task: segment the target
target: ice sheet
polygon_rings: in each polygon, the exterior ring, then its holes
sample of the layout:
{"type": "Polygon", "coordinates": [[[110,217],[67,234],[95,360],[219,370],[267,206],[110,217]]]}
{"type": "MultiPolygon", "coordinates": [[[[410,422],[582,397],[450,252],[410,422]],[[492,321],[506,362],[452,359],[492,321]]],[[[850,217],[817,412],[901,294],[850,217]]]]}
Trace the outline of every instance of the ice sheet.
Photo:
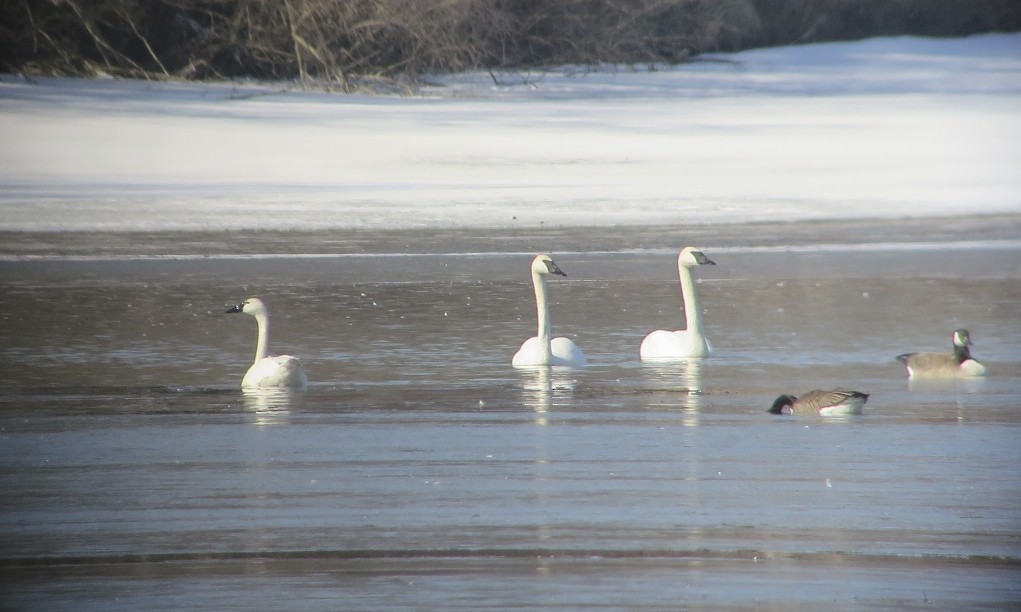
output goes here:
{"type": "Polygon", "coordinates": [[[892,38],[750,51],[657,70],[609,67],[498,74],[498,86],[487,73],[430,77],[433,84],[412,97],[341,95],[296,90],[280,84],[205,84],[3,77],[0,91],[0,230],[375,229],[395,228],[669,225],[776,220],[918,217],[1021,212],[1021,34],[996,34],[957,39],[892,38]]]}

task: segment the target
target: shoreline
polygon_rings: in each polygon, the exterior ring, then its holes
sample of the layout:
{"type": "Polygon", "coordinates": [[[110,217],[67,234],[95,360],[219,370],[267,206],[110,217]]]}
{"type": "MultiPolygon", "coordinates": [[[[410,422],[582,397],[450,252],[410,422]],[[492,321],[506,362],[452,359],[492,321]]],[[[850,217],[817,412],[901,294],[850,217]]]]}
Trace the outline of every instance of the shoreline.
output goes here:
{"type": "Polygon", "coordinates": [[[113,231],[0,231],[0,256],[111,256],[329,253],[334,254],[429,254],[467,252],[610,251],[633,249],[678,248],[689,243],[706,247],[769,247],[794,245],[1015,240],[1021,233],[1021,213],[946,217],[886,219],[818,220],[655,226],[629,225],[612,226],[448,227],[385,230],[345,229],[289,230],[113,231]],[[319,246],[317,251],[309,251],[310,243],[319,246]]]}

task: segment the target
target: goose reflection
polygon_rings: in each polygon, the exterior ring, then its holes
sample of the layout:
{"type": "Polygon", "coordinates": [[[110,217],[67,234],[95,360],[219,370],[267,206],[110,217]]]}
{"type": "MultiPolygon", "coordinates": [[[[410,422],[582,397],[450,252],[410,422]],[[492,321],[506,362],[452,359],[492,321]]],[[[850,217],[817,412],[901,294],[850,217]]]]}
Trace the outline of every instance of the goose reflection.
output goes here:
{"type": "Polygon", "coordinates": [[[699,417],[703,404],[703,361],[698,359],[669,362],[642,362],[642,370],[645,377],[651,383],[650,388],[659,391],[676,392],[679,404],[684,415],[683,424],[687,426],[694,426],[699,424],[699,417]]]}
{"type": "Polygon", "coordinates": [[[281,425],[289,423],[292,412],[304,405],[305,392],[282,388],[247,388],[242,390],[244,405],[252,423],[259,426],[281,425]]]}
{"type": "Polygon", "coordinates": [[[572,397],[575,384],[570,369],[548,366],[541,366],[532,368],[516,370],[521,379],[521,389],[522,405],[532,409],[535,414],[535,422],[540,425],[548,425],[547,413],[557,404],[572,397]]]}
{"type": "Polygon", "coordinates": [[[908,389],[913,392],[923,392],[940,393],[948,395],[972,394],[981,392],[984,388],[988,379],[984,377],[975,377],[971,378],[947,379],[908,378],[908,389]]]}
{"type": "Polygon", "coordinates": [[[968,407],[977,403],[977,399],[968,396],[979,396],[984,392],[988,379],[984,377],[977,377],[973,378],[947,379],[924,379],[908,378],[908,389],[912,394],[931,395],[937,398],[943,398],[948,404],[952,402],[956,405],[956,420],[961,423],[966,419],[968,407]]]}

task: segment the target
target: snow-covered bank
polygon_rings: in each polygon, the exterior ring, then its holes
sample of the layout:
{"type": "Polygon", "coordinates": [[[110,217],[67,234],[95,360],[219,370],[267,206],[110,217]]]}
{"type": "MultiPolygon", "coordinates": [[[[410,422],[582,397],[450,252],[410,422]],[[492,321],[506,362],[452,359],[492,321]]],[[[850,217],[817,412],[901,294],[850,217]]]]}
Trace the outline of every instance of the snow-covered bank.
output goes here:
{"type": "Polygon", "coordinates": [[[451,76],[414,98],[328,95],[269,87],[43,79],[33,84],[5,76],[0,88],[0,224],[1,230],[299,229],[554,225],[639,225],[848,218],[880,218],[1021,212],[1021,34],[942,40],[899,38],[752,51],[659,71],[552,72],[541,75],[501,74],[499,87],[487,74],[451,76]]]}

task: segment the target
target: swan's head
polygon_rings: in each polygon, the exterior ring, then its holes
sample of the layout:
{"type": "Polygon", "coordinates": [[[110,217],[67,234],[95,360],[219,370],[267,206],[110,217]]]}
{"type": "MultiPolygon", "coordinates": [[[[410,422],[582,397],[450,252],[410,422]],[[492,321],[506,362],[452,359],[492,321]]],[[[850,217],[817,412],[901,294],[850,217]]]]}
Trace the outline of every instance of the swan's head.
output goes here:
{"type": "Polygon", "coordinates": [[[964,347],[972,345],[970,338],[969,332],[965,329],[956,329],[953,335],[953,342],[955,347],[964,347]]]}
{"type": "Polygon", "coordinates": [[[797,401],[797,397],[790,395],[780,395],[774,402],[768,412],[772,414],[791,414],[794,402],[797,401]]]}
{"type": "Polygon", "coordinates": [[[696,247],[686,247],[679,253],[678,264],[687,267],[693,267],[703,265],[714,265],[716,264],[696,247]]]}
{"type": "Polygon", "coordinates": [[[532,272],[537,274],[544,275],[552,274],[566,277],[566,274],[558,267],[549,254],[540,254],[534,258],[531,267],[532,272]]]}
{"type": "Polygon", "coordinates": [[[227,313],[244,313],[252,315],[262,314],[266,314],[267,310],[264,303],[258,298],[251,297],[235,305],[229,307],[224,311],[227,313]]]}

